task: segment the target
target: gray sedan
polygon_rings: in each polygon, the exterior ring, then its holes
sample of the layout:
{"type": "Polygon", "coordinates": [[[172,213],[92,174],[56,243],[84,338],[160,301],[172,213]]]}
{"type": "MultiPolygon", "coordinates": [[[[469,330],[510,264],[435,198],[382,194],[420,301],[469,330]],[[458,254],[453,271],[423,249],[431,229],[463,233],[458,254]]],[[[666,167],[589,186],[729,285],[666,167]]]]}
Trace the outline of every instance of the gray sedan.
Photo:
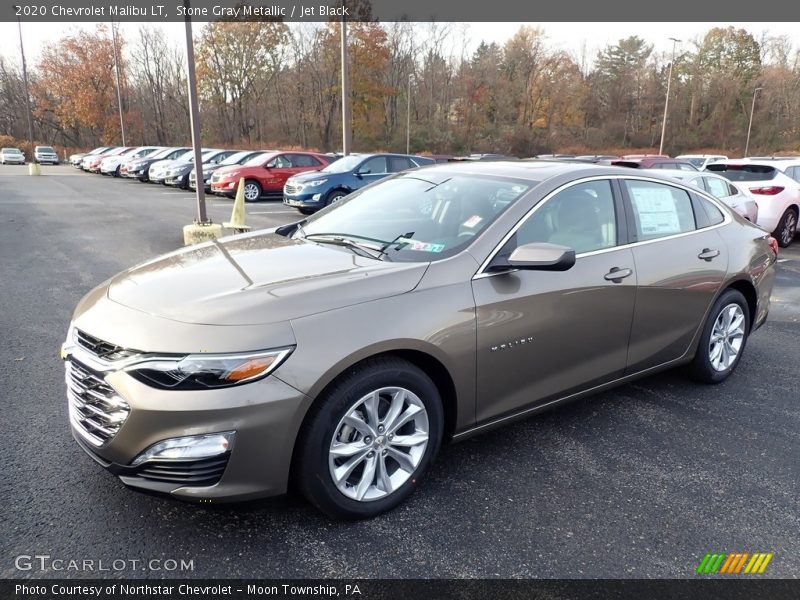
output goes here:
{"type": "Polygon", "coordinates": [[[70,425],[76,441],[93,459],[130,486],[205,504],[283,494],[292,481],[315,506],[335,518],[373,517],[398,505],[419,485],[444,441],[458,440],[656,372],[680,366],[701,383],[715,384],[729,378],[742,358],[749,335],[767,320],[778,243],[716,198],[691,185],[647,172],[575,162],[453,162],[399,173],[365,187],[307,219],[274,230],[253,232],[187,248],[133,267],[96,287],[78,304],[63,347],[70,425]]]}

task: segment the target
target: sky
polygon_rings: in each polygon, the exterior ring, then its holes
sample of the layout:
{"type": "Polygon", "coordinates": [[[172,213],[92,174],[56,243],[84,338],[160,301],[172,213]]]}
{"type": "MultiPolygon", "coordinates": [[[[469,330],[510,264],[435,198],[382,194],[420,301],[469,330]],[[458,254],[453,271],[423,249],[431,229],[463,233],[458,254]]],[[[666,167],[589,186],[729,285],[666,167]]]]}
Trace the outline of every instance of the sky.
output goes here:
{"type": "MultiPolygon", "coordinates": [[[[633,35],[638,35],[653,44],[656,52],[661,53],[671,52],[672,46],[671,37],[682,39],[686,46],[690,41],[700,38],[712,27],[732,25],[746,29],[758,39],[765,33],[772,35],[787,35],[795,41],[795,47],[800,46],[800,36],[797,23],[591,23],[527,23],[543,28],[551,46],[568,51],[577,59],[584,53],[590,61],[600,49],[621,39],[633,35]]],[[[35,64],[41,48],[47,44],[56,41],[71,30],[94,27],[94,23],[47,23],[23,24],[23,39],[28,62],[35,64]]],[[[523,23],[470,23],[466,25],[467,53],[471,52],[482,39],[488,42],[502,43],[512,36],[523,23]]],[[[19,55],[19,37],[16,23],[2,22],[0,26],[0,56],[17,59],[19,55]]],[[[161,24],[146,24],[151,27],[161,27],[177,45],[183,43],[184,24],[179,22],[161,24]]],[[[142,23],[122,23],[119,28],[126,37],[133,37],[142,23]]]]}

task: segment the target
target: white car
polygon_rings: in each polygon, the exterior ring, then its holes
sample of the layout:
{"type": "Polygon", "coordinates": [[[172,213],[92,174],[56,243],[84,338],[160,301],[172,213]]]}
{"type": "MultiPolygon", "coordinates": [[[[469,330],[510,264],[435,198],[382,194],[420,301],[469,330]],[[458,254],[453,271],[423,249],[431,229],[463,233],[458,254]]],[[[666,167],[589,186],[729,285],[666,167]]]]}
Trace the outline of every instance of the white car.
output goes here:
{"type": "Polygon", "coordinates": [[[25,165],[25,155],[18,148],[3,148],[0,151],[0,164],[16,164],[25,165]]]}
{"type": "Polygon", "coordinates": [[[41,164],[46,163],[57,165],[59,162],[59,157],[55,150],[49,146],[36,146],[34,150],[34,161],[41,164]]]}
{"type": "Polygon", "coordinates": [[[718,174],[733,182],[743,191],[754,199],[759,208],[757,225],[772,233],[781,247],[787,247],[792,244],[797,230],[798,218],[800,209],[800,160],[765,160],[740,159],[717,162],[709,165],[706,171],[718,174]]]}
{"type": "Polygon", "coordinates": [[[695,186],[722,201],[743,217],[754,224],[758,224],[758,205],[751,197],[725,178],[710,172],[694,173],[678,170],[668,170],[661,173],[695,186]]]}
{"type": "Polygon", "coordinates": [[[690,163],[701,171],[705,169],[711,163],[723,160],[728,160],[728,156],[722,155],[694,154],[683,154],[674,158],[684,160],[690,163]]]}
{"type": "Polygon", "coordinates": [[[90,156],[95,156],[103,153],[112,147],[99,147],[92,150],[88,152],[82,153],[75,153],[70,155],[68,160],[73,167],[79,168],[83,159],[90,156]]]}
{"type": "Polygon", "coordinates": [[[100,172],[105,175],[111,175],[115,177],[119,177],[121,164],[128,160],[145,157],[161,149],[160,147],[148,146],[133,148],[128,151],[121,154],[110,156],[102,160],[100,164],[100,172]]]}

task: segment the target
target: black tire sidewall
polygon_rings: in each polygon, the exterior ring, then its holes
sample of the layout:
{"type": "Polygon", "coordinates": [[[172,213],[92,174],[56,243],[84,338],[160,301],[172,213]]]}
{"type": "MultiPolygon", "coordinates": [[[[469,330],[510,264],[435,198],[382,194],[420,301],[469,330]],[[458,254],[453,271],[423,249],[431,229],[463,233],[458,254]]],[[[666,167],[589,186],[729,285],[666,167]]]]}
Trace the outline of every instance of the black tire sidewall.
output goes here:
{"type": "Polygon", "coordinates": [[[319,402],[318,408],[307,423],[299,451],[298,476],[300,488],[311,503],[330,516],[341,519],[360,519],[372,517],[392,509],[407,499],[411,495],[437,455],[442,440],[444,419],[441,398],[435,385],[425,373],[410,363],[399,359],[377,361],[371,364],[359,366],[347,373],[319,402]],[[411,478],[386,498],[367,502],[359,502],[346,497],[336,487],[330,475],[328,461],[328,453],[335,429],[347,410],[364,395],[379,388],[392,386],[404,387],[415,393],[425,405],[429,423],[429,440],[425,455],[411,478]]]}
{"type": "Polygon", "coordinates": [[[695,377],[704,382],[713,384],[720,383],[729,377],[736,369],[745,351],[751,328],[750,313],[746,299],[738,290],[728,289],[717,299],[706,321],[699,343],[693,363],[693,369],[695,377]],[[708,348],[712,329],[723,308],[733,303],[738,304],[742,310],[745,318],[745,329],[744,338],[739,353],[730,367],[724,371],[716,371],[711,364],[708,354],[708,348]]]}
{"type": "Polygon", "coordinates": [[[326,206],[333,204],[336,200],[346,196],[347,193],[340,189],[336,189],[329,193],[327,197],[325,202],[326,206]]]}

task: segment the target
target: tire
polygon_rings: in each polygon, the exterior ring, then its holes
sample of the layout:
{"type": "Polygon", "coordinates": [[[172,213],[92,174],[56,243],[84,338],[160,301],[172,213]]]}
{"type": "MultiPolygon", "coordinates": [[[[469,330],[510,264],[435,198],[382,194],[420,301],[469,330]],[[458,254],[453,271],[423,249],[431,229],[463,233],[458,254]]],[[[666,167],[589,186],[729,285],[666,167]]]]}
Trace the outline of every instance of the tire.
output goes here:
{"type": "Polygon", "coordinates": [[[711,384],[718,384],[728,378],[736,368],[745,349],[751,326],[749,308],[745,297],[736,289],[727,289],[715,302],[704,326],[695,356],[689,368],[691,375],[700,382],[711,384]],[[736,355],[729,356],[734,350],[736,355]],[[729,318],[729,324],[724,322],[729,318]],[[712,337],[717,341],[712,342],[712,337]],[[727,359],[725,353],[729,354],[727,359]]]}
{"type": "Polygon", "coordinates": [[[333,518],[348,520],[371,518],[394,508],[408,498],[424,475],[438,452],[443,434],[443,412],[441,398],[435,385],[423,371],[405,360],[390,357],[369,360],[350,369],[338,379],[310,409],[299,436],[293,472],[297,487],[314,506],[333,518]],[[395,407],[394,416],[415,415],[399,428],[383,422],[392,412],[389,407],[395,407]],[[344,418],[352,414],[361,415],[363,429],[354,429],[344,418]],[[368,398],[377,397],[376,412],[367,412],[368,398]],[[332,473],[338,469],[343,477],[337,486],[332,473]],[[356,449],[353,455],[341,449],[348,446],[356,449]],[[403,438],[402,445],[389,440],[391,436],[396,440],[403,438]],[[417,443],[409,446],[412,436],[417,443]]]}
{"type": "Polygon", "coordinates": [[[340,189],[331,191],[326,198],[325,205],[328,206],[332,204],[337,202],[348,194],[343,190],[340,189]]]}
{"type": "Polygon", "coordinates": [[[249,180],[245,180],[244,188],[245,202],[254,202],[258,201],[261,197],[262,193],[262,189],[260,185],[257,181],[251,180],[247,179],[249,180]]]}
{"type": "Polygon", "coordinates": [[[119,178],[120,176],[120,166],[118,166],[114,172],[112,174],[114,178],[119,178]]]}
{"type": "Polygon", "coordinates": [[[777,240],[780,247],[784,248],[789,247],[792,243],[797,231],[798,219],[798,214],[796,208],[790,207],[783,214],[775,230],[772,234],[777,240]]]}

